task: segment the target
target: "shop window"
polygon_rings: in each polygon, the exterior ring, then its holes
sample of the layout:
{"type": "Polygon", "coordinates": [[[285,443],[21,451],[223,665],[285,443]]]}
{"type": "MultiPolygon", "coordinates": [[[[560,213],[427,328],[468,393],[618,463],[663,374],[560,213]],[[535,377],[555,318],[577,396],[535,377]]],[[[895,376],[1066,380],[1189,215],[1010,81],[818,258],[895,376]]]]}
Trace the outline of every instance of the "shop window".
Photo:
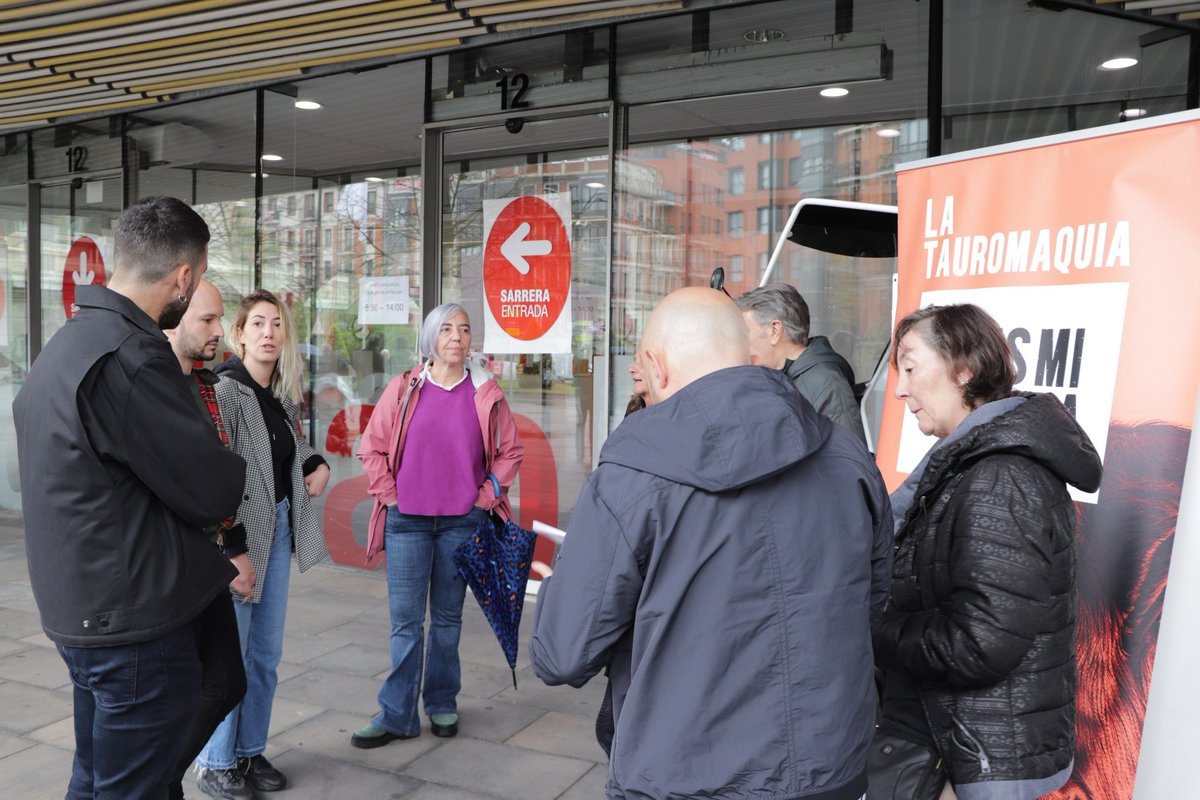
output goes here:
{"type": "MultiPolygon", "coordinates": [[[[208,269],[205,275],[222,293],[227,309],[227,323],[237,302],[255,286],[254,198],[256,165],[254,112],[256,99],[254,92],[244,92],[175,106],[140,111],[125,118],[127,136],[138,153],[136,180],[131,182],[140,197],[167,195],[186,200],[209,225],[208,269]]],[[[278,219],[279,207],[272,197],[263,201],[263,219],[278,219]]],[[[263,252],[279,253],[280,241],[273,236],[262,241],[263,252]]]]}
{"type": "MultiPolygon", "coordinates": [[[[631,273],[654,268],[663,279],[652,286],[631,281],[626,290],[630,328],[639,330],[662,292],[679,285],[706,285],[713,267],[723,266],[729,291],[735,296],[757,285],[795,199],[792,192],[779,193],[781,174],[791,182],[804,175],[804,192],[816,194],[826,187],[825,196],[848,199],[856,192],[866,201],[893,204],[895,200],[895,173],[882,167],[892,157],[889,148],[862,148],[858,154],[860,173],[850,171],[855,155],[851,147],[836,147],[842,126],[773,132],[761,142],[758,133],[742,138],[744,146],[736,164],[710,157],[710,153],[730,154],[730,138],[717,132],[710,141],[693,135],[685,148],[670,148],[667,159],[643,159],[641,147],[632,147],[621,156],[628,167],[618,174],[637,175],[639,180],[616,185],[614,201],[624,205],[660,198],[666,218],[636,229],[620,220],[614,233],[614,254],[631,273]],[[712,206],[704,203],[698,186],[690,199],[656,187],[677,186],[680,175],[724,188],[724,213],[712,220],[712,206]],[[679,222],[696,214],[709,217],[708,230],[717,236],[700,241],[705,228],[690,231],[679,222]],[[765,188],[744,186],[745,164],[768,181],[765,188]],[[747,236],[747,215],[754,234],[747,236]],[[679,252],[686,258],[670,257],[679,252]]],[[[854,259],[817,252],[788,243],[771,279],[798,285],[810,304],[816,333],[838,332],[848,343],[845,354],[858,374],[869,375],[887,338],[890,313],[890,280],[895,260],[854,259]]],[[[923,146],[920,125],[910,124],[915,149],[923,146]]]]}
{"type": "MultiPolygon", "coordinates": [[[[1189,83],[1189,35],[1169,37],[1148,16],[1145,23],[1095,14],[977,0],[958,0],[946,14],[943,101],[945,109],[970,109],[969,113],[946,114],[942,131],[942,150],[945,154],[1102,125],[1117,124],[1142,117],[1186,109],[1186,88],[1189,83]],[[1099,61],[1119,53],[1139,56],[1136,68],[1120,70],[1097,69],[1099,61]],[[981,79],[978,64],[998,63],[995,58],[1010,63],[1001,81],[981,79]],[[1010,59],[1012,53],[1040,54],[1044,57],[1010,59]],[[1136,117],[1121,114],[1131,107],[1145,112],[1136,117]],[[1153,40],[1153,44],[1138,44],[1142,40],[1153,40]]],[[[1125,5],[1167,11],[1165,2],[1144,2],[1125,5]]]]}
{"type": "MultiPolygon", "coordinates": [[[[329,461],[332,476],[324,497],[341,496],[351,509],[367,497],[348,481],[362,475],[353,453],[354,442],[388,380],[414,364],[416,333],[422,317],[420,251],[406,244],[419,239],[421,179],[401,176],[420,163],[420,140],[395,133],[421,126],[424,107],[424,61],[415,61],[364,71],[330,75],[294,83],[301,95],[324,104],[320,110],[295,109],[293,95],[264,91],[264,152],[280,155],[263,181],[264,200],[287,208],[286,215],[260,223],[264,238],[283,230],[288,237],[303,218],[302,251],[262,252],[262,270],[264,287],[289,296],[306,357],[304,428],[316,450],[329,461]],[[409,292],[408,316],[359,323],[359,295],[363,278],[405,281],[409,292]]],[[[364,559],[350,512],[330,514],[327,506],[324,531],[332,558],[342,564],[361,565],[364,559]]]]}

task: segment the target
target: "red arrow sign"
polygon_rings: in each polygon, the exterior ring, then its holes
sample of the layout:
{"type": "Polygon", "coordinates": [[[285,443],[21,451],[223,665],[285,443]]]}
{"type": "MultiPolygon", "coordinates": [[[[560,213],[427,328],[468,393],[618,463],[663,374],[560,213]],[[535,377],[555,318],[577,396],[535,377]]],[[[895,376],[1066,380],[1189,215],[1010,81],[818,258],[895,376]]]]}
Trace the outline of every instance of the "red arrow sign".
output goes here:
{"type": "Polygon", "coordinates": [[[102,254],[98,245],[90,237],[82,236],[74,241],[67,255],[64,272],[62,289],[63,303],[67,318],[71,318],[77,310],[75,299],[76,285],[105,285],[106,277],[102,254]]]}
{"type": "Polygon", "coordinates": [[[562,218],[552,205],[539,197],[528,195],[515,198],[500,211],[491,227],[484,250],[484,284],[488,305],[494,317],[509,336],[527,341],[539,338],[547,332],[558,318],[566,302],[571,280],[571,256],[569,236],[562,218]]]}

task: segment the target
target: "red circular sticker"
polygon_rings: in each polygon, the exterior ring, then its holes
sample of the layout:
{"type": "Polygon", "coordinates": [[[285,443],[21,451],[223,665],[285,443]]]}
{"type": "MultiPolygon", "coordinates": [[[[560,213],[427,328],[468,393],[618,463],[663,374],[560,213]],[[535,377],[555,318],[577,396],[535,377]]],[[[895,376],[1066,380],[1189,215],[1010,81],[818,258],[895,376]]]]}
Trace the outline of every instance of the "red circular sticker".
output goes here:
{"type": "Polygon", "coordinates": [[[80,236],[72,244],[67,256],[63,277],[62,291],[63,303],[67,318],[71,318],[77,310],[75,303],[76,287],[82,285],[105,285],[105,271],[102,254],[98,245],[88,236],[80,236]]]}
{"type": "Polygon", "coordinates": [[[570,241],[562,218],[552,205],[538,196],[526,195],[510,201],[497,216],[488,235],[484,252],[484,290],[490,310],[504,331],[513,338],[526,341],[539,338],[553,326],[565,305],[570,285],[571,273],[570,241]]]}

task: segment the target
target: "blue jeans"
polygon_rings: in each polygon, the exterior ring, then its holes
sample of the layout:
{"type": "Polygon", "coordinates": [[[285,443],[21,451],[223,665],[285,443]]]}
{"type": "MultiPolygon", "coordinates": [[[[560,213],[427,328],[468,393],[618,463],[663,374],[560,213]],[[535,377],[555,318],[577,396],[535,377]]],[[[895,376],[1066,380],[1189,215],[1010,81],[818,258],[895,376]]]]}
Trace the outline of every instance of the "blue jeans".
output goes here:
{"type": "Polygon", "coordinates": [[[257,603],[234,599],[241,650],[245,666],[247,689],[243,701],[225,717],[197,759],[200,766],[209,769],[228,769],[235,766],[237,758],[259,755],[265,751],[277,679],[277,667],[281,659],[291,570],[292,542],[289,501],[285,498],[277,505],[275,527],[267,567],[262,577],[261,600],[257,603]]]}
{"type": "Polygon", "coordinates": [[[456,699],[462,683],[458,650],[466,585],[452,561],[453,551],[473,534],[487,513],[475,506],[464,516],[423,516],[402,514],[392,507],[387,512],[385,538],[390,617],[392,671],[379,691],[380,712],[372,722],[398,737],[419,735],[418,692],[423,698],[426,715],[457,713],[456,699]],[[427,598],[430,614],[428,644],[425,648],[423,630],[427,598]]]}
{"type": "Polygon", "coordinates": [[[66,800],[161,800],[166,797],[175,762],[183,745],[178,734],[194,714],[201,681],[201,668],[190,623],[174,632],[149,641],[126,645],[98,647],[56,646],[68,668],[74,688],[74,717],[76,749],[66,800]]]}

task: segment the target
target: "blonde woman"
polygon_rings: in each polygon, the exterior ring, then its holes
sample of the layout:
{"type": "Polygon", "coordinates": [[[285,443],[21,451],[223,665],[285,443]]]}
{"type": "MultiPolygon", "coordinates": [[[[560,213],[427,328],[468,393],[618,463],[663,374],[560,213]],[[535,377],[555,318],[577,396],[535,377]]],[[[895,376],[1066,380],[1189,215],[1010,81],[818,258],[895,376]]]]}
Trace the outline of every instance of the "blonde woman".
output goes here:
{"type": "Polygon", "coordinates": [[[288,308],[270,292],[259,289],[242,298],[229,341],[237,355],[214,370],[221,377],[215,391],[232,448],[246,460],[247,472],[244,497],[236,518],[246,529],[248,550],[257,575],[252,592],[235,603],[241,647],[247,676],[247,691],[242,703],[224,719],[198,758],[197,786],[205,793],[220,800],[250,800],[257,791],[276,791],[287,786],[286,778],[263,757],[277,681],[276,668],[281,658],[292,551],[302,572],[325,557],[324,537],[311,498],[322,494],[329,477],[329,467],[297,431],[301,365],[295,330],[288,308]]]}

